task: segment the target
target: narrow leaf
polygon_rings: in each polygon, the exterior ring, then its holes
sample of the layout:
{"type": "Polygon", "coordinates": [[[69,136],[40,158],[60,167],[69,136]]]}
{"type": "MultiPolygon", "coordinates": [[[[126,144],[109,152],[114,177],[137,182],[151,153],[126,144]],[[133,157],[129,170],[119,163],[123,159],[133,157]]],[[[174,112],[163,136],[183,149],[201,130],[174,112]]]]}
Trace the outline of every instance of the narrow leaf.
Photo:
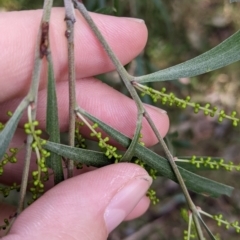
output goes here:
{"type": "Polygon", "coordinates": [[[15,111],[9,120],[6,124],[4,128],[0,133],[0,160],[1,160],[5,153],[14,134],[17,127],[19,121],[22,115],[24,110],[25,110],[29,103],[30,102],[26,99],[28,98],[24,98],[15,111]]]}
{"type": "Polygon", "coordinates": [[[212,49],[203,54],[185,62],[169,68],[150,74],[139,77],[135,77],[134,80],[140,83],[153,82],[159,81],[174,80],[179,78],[196,76],[228,65],[232,63],[240,60],[240,30],[230,37],[212,49]]]}
{"type": "MultiPolygon", "coordinates": [[[[58,120],[58,109],[56,93],[55,81],[53,67],[52,59],[50,54],[48,54],[48,82],[47,95],[47,99],[46,128],[47,132],[50,136],[49,140],[56,143],[60,143],[60,132],[58,120]]],[[[55,185],[64,180],[63,170],[61,156],[55,153],[51,153],[51,154],[47,159],[46,163],[48,167],[52,169],[54,173],[54,181],[55,185]]]]}
{"type": "MultiPolygon", "coordinates": [[[[196,192],[200,194],[207,195],[213,197],[218,197],[223,194],[230,196],[232,192],[233,188],[231,187],[217,182],[192,173],[181,167],[178,167],[179,170],[183,179],[184,179],[186,185],[189,190],[196,192]]],[[[157,170],[159,174],[172,180],[176,182],[177,182],[177,180],[168,162],[168,160],[160,156],[154,152],[146,148],[139,145],[138,145],[135,152],[135,156],[136,156],[148,164],[148,166],[152,168],[157,170]]]]}
{"type": "MultiPolygon", "coordinates": [[[[222,184],[206,178],[200,176],[190,172],[180,167],[179,166],[179,170],[183,178],[188,189],[197,193],[207,195],[214,197],[217,197],[223,194],[230,196],[233,189],[232,187],[222,184]]],[[[154,152],[138,144],[136,147],[134,155],[147,163],[149,167],[157,170],[161,175],[170,179],[176,182],[178,182],[167,159],[164,158],[158,155],[154,152]]],[[[98,124],[100,128],[121,144],[123,147],[128,147],[130,143],[130,139],[124,135],[113,128],[107,125],[98,119],[94,117],[82,109],[78,109],[79,112],[89,118],[93,122],[98,124]]]]}
{"type": "Polygon", "coordinates": [[[199,213],[198,214],[197,216],[200,221],[204,227],[208,234],[211,240],[216,240],[215,236],[213,234],[204,221],[199,213]]]}
{"type": "Polygon", "coordinates": [[[118,11],[113,7],[102,7],[104,8],[99,8],[94,12],[103,14],[108,15],[112,15],[116,13],[118,11]]]}
{"type": "Polygon", "coordinates": [[[48,150],[59,155],[72,160],[91,166],[98,167],[102,167],[107,165],[113,163],[111,160],[106,157],[104,153],[90,150],[73,147],[48,141],[47,142],[43,147],[48,150]]]}

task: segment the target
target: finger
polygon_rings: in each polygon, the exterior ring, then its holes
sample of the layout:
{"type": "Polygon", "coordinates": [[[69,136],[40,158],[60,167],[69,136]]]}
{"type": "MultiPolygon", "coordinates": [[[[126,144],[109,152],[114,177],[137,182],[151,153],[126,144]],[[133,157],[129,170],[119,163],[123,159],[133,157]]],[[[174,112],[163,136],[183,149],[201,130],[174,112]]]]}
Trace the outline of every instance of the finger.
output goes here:
{"type": "MultiPolygon", "coordinates": [[[[3,240],[18,239],[75,239],[92,239],[105,240],[108,234],[124,220],[144,196],[151,183],[151,179],[144,169],[133,164],[123,163],[109,166],[75,177],[61,183],[46,193],[39,199],[27,208],[16,220],[12,227],[9,235],[3,240]]],[[[138,210],[141,215],[148,207],[148,203],[138,210]]]]}
{"type": "MultiPolygon", "coordinates": [[[[6,13],[1,13],[0,24],[1,28],[0,49],[1,54],[0,63],[0,70],[1,74],[0,89],[1,89],[0,102],[19,96],[23,96],[28,91],[34,62],[35,45],[42,13],[42,9],[33,11],[26,11],[6,13]]],[[[109,44],[124,65],[140,53],[145,45],[147,37],[147,31],[144,22],[127,18],[122,18],[91,13],[91,15],[109,44]]],[[[79,78],[92,76],[115,69],[102,47],[80,14],[76,11],[75,36],[75,55],[76,77],[79,78]]],[[[62,81],[67,79],[67,44],[65,36],[66,26],[64,22],[65,14],[63,8],[57,8],[52,10],[50,26],[50,42],[54,65],[55,73],[57,81],[62,81]]],[[[40,89],[44,88],[46,84],[45,74],[42,74],[40,89]]]]}
{"type": "MultiPolygon", "coordinates": [[[[80,106],[88,112],[119,131],[127,136],[131,138],[133,137],[137,118],[137,108],[134,101],[115,90],[102,82],[92,78],[78,80],[76,84],[77,101],[80,106]]],[[[57,90],[59,111],[59,115],[61,131],[67,131],[69,119],[68,118],[68,94],[66,93],[67,83],[65,82],[58,83],[57,90]]],[[[145,106],[160,133],[164,137],[168,131],[169,125],[169,120],[166,112],[148,105],[145,106]]],[[[37,118],[39,120],[41,128],[45,128],[46,120],[46,90],[39,91],[37,118]]],[[[143,122],[142,133],[143,137],[141,140],[148,146],[154,145],[157,141],[154,133],[144,118],[143,122]]],[[[0,106],[2,112],[6,112],[9,110],[14,110],[20,100],[16,99],[0,106]]],[[[84,127],[82,131],[85,136],[89,136],[89,132],[84,127]]],[[[22,125],[28,121],[25,115],[21,121],[22,125]]],[[[4,121],[6,121],[5,117],[4,121]]]]}
{"type": "Polygon", "coordinates": [[[145,211],[143,213],[143,209],[146,209],[147,208],[145,207],[150,205],[150,199],[147,197],[143,197],[135,207],[124,220],[127,221],[128,221],[132,220],[141,216],[145,211]]]}
{"type": "MultiPolygon", "coordinates": [[[[132,220],[141,216],[149,205],[150,201],[148,197],[143,197],[136,206],[129,214],[124,220],[125,221],[127,221],[132,220]]],[[[16,210],[18,210],[14,206],[1,203],[0,206],[0,224],[2,221],[2,225],[4,219],[9,219],[9,220],[16,214],[16,210]]],[[[2,229],[0,232],[0,237],[2,237],[6,235],[7,227],[6,229],[2,229]]]]}

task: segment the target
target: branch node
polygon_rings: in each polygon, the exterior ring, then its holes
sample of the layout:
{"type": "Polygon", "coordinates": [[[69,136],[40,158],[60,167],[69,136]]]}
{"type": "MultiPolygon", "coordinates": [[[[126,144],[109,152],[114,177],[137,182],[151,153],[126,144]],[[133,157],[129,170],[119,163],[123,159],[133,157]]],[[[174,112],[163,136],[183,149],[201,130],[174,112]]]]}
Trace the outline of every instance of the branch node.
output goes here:
{"type": "Polygon", "coordinates": [[[43,58],[45,55],[47,58],[48,53],[49,43],[49,22],[42,22],[41,27],[42,32],[41,32],[40,49],[40,58],[43,58]]]}
{"type": "Polygon", "coordinates": [[[66,30],[65,33],[65,37],[68,38],[70,37],[71,33],[71,31],[70,30],[66,30]]]}
{"type": "Polygon", "coordinates": [[[66,15],[64,19],[64,21],[71,21],[71,22],[73,25],[76,21],[75,17],[70,16],[66,15]]]}

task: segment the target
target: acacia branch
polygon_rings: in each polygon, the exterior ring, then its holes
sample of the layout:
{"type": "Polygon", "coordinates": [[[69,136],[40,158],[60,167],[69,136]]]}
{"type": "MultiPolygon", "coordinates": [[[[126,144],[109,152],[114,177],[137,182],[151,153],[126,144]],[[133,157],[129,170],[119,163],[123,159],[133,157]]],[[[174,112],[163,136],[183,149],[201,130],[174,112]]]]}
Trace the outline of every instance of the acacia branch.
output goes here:
{"type": "Polygon", "coordinates": [[[94,22],[90,16],[84,5],[76,0],[73,0],[75,6],[81,13],[98,39],[112,61],[116,68],[124,83],[131,95],[136,104],[138,111],[137,125],[134,136],[133,140],[128,150],[131,149],[129,155],[127,151],[127,156],[133,156],[134,152],[133,150],[136,145],[138,140],[141,127],[142,120],[142,116],[144,116],[148,122],[155,134],[158,140],[163,148],[166,155],[180,185],[187,201],[189,207],[193,214],[194,221],[199,239],[202,240],[204,239],[203,235],[197,215],[198,213],[196,207],[193,202],[190,196],[183,179],[178,169],[173,157],[167,147],[163,139],[145,108],[144,107],[134,87],[134,77],[129,75],[120,62],[106,41],[94,22]]]}
{"type": "MultiPolygon", "coordinates": [[[[36,118],[36,111],[38,91],[40,79],[40,75],[42,66],[43,57],[47,55],[48,46],[49,40],[48,41],[49,35],[49,24],[50,16],[53,0],[45,0],[43,8],[43,14],[39,29],[37,41],[35,49],[35,56],[34,65],[31,84],[29,92],[26,98],[31,105],[29,113],[33,122],[36,118]]],[[[31,135],[28,135],[27,140],[25,160],[20,191],[20,197],[18,209],[17,214],[21,213],[24,207],[24,201],[26,194],[27,182],[28,178],[31,155],[32,150],[31,145],[33,138],[31,135]]]]}
{"type": "Polygon", "coordinates": [[[116,68],[117,71],[123,81],[131,96],[135,102],[137,107],[137,120],[134,135],[129,147],[120,161],[128,161],[132,158],[134,153],[134,149],[138,143],[139,138],[142,125],[142,121],[143,117],[144,109],[140,99],[134,87],[133,87],[131,82],[133,77],[127,73],[127,72],[110,47],[105,39],[92,19],[84,5],[76,0],[72,0],[75,6],[80,12],[98,39],[111,60],[116,68]]]}
{"type": "MultiPolygon", "coordinates": [[[[65,10],[65,19],[67,27],[65,34],[68,44],[68,71],[69,93],[69,136],[68,140],[70,146],[74,146],[75,134],[75,118],[76,120],[75,112],[76,102],[75,81],[75,72],[74,51],[74,30],[75,16],[74,11],[73,4],[71,0],[64,0],[65,10]]],[[[74,163],[72,160],[68,159],[67,161],[68,177],[69,178],[73,176],[74,163]]]]}

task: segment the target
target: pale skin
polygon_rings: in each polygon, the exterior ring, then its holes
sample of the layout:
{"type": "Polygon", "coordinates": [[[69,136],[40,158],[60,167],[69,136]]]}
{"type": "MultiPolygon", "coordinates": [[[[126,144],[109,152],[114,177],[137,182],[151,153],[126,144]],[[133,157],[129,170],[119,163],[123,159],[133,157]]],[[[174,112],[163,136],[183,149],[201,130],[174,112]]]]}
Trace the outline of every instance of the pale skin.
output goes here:
{"type": "MultiPolygon", "coordinates": [[[[25,210],[16,220],[9,234],[5,239],[88,239],[105,240],[110,232],[124,220],[130,220],[140,216],[146,211],[149,205],[149,200],[145,194],[151,183],[151,179],[143,168],[133,164],[123,163],[112,165],[78,175],[54,187],[50,182],[47,187],[49,190],[39,199],[25,210]]],[[[128,136],[132,138],[136,119],[136,107],[133,101],[92,76],[114,70],[114,68],[104,51],[79,13],[76,14],[77,21],[75,25],[76,82],[77,102],[81,107],[128,136]]],[[[14,111],[18,103],[25,95],[29,89],[33,64],[35,42],[37,34],[42,11],[35,11],[4,13],[0,13],[0,29],[1,33],[0,44],[0,71],[1,75],[0,82],[0,121],[4,122],[9,118],[4,114],[9,110],[14,111]]],[[[136,57],[143,49],[147,40],[147,29],[143,21],[92,14],[94,20],[116,54],[122,63],[126,64],[136,57]]],[[[59,115],[61,131],[66,131],[68,126],[67,59],[66,40],[64,36],[65,26],[63,9],[54,9],[51,17],[50,32],[50,40],[57,84],[57,90],[59,109],[59,115]]],[[[24,152],[19,155],[18,165],[7,165],[1,178],[1,182],[9,184],[15,181],[20,183],[24,152]]],[[[37,118],[40,122],[40,126],[43,130],[45,126],[46,92],[46,80],[44,67],[39,90],[37,118]]],[[[166,113],[151,106],[145,106],[162,136],[168,131],[169,121],[166,113]]],[[[145,120],[142,128],[143,140],[148,147],[156,143],[156,138],[145,120]]],[[[10,146],[20,146],[26,138],[21,128],[26,120],[26,116],[24,116],[10,146]]],[[[1,220],[14,212],[13,208],[0,205],[1,220]]],[[[87,137],[88,132],[85,128],[84,132],[87,137]]],[[[34,163],[30,168],[34,169],[34,163]]]]}

